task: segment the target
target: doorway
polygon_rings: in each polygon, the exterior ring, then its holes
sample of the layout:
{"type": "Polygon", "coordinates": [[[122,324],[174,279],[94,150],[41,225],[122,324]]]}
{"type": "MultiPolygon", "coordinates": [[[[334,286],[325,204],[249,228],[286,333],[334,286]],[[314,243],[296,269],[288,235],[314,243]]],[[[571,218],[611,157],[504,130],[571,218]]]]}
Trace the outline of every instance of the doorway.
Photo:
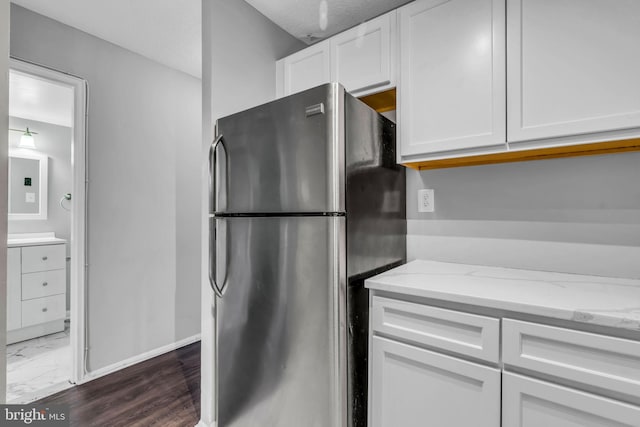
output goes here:
{"type": "Polygon", "coordinates": [[[83,79],[38,65],[12,58],[10,62],[9,125],[9,187],[7,276],[7,403],[28,403],[69,387],[82,381],[85,375],[86,329],[85,303],[86,299],[86,147],[87,85],[83,79]]]}

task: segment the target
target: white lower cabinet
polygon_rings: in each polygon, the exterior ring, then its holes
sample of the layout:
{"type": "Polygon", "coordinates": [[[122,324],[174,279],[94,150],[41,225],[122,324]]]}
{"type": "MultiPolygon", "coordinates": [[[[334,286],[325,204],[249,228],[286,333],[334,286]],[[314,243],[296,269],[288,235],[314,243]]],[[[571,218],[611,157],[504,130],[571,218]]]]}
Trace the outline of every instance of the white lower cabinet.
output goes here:
{"type": "Polygon", "coordinates": [[[416,427],[420,426],[457,427],[463,426],[486,427],[500,427],[500,390],[501,374],[499,370],[380,337],[372,337],[372,364],[369,427],[416,427]]]}
{"type": "Polygon", "coordinates": [[[66,314],[66,247],[64,243],[44,244],[37,245],[7,248],[7,343],[9,344],[57,332],[63,331],[66,314]]]}
{"type": "Polygon", "coordinates": [[[395,298],[373,292],[370,299],[369,412],[369,427],[414,427],[422,426],[449,427],[640,427],[640,341],[508,318],[467,313],[423,304],[406,296],[395,298]]]}
{"type": "Polygon", "coordinates": [[[503,420],[502,427],[540,427],[544,426],[555,427],[635,427],[640,426],[640,407],[569,388],[511,373],[504,373],[502,382],[503,392],[502,402],[503,420]]]}
{"type": "Polygon", "coordinates": [[[21,248],[7,248],[7,330],[14,330],[21,327],[22,308],[21,301],[21,248]]]}
{"type": "Polygon", "coordinates": [[[501,371],[496,367],[499,360],[499,318],[471,314],[375,295],[370,298],[370,338],[369,427],[410,427],[427,426],[450,427],[468,426],[481,427],[500,427],[500,413],[501,371]],[[473,362],[464,358],[478,360],[473,362]]]}

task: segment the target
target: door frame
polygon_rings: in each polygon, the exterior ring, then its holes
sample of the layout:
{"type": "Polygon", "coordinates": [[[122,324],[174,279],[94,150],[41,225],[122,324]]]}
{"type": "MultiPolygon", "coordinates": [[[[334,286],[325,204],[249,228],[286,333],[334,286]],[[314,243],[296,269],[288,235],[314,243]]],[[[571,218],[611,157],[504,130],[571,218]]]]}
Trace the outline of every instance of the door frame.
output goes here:
{"type": "Polygon", "coordinates": [[[72,320],[70,326],[70,343],[72,355],[72,369],[70,373],[70,381],[75,384],[82,383],[86,375],[87,326],[86,315],[87,257],[87,235],[86,231],[87,215],[87,192],[88,188],[87,145],[88,91],[87,81],[76,76],[14,57],[9,58],[9,69],[25,73],[51,81],[72,88],[74,92],[74,117],[71,150],[72,187],[73,201],[71,205],[71,226],[70,251],[71,255],[70,276],[70,315],[72,320]]]}

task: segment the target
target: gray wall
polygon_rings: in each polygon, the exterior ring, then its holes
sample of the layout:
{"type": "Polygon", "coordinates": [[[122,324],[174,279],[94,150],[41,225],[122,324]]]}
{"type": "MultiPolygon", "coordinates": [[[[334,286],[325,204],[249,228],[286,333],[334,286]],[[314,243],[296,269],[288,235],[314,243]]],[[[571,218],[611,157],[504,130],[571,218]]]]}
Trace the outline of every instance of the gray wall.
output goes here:
{"type": "Polygon", "coordinates": [[[625,277],[640,277],[640,152],[626,153],[446,169],[418,172],[409,170],[407,197],[409,256],[413,258],[428,258],[452,261],[625,277]],[[418,188],[433,188],[435,192],[435,213],[417,213],[417,192],[418,188]]]}
{"type": "MultiPolygon", "coordinates": [[[[71,159],[71,151],[72,129],[67,127],[32,120],[28,120],[16,117],[9,117],[9,127],[16,129],[23,129],[27,127],[39,133],[35,135],[37,152],[48,156],[48,214],[46,220],[11,220],[8,224],[8,233],[55,232],[57,237],[70,241],[70,212],[65,210],[60,206],[59,201],[64,194],[72,192],[71,159]]],[[[17,148],[21,134],[16,132],[9,132],[9,148],[17,148]]],[[[70,294],[70,262],[67,260],[67,310],[69,310],[70,294]]],[[[67,244],[67,257],[70,256],[70,246],[67,244]]],[[[69,202],[65,200],[65,206],[70,207],[69,202]]]]}
{"type": "Polygon", "coordinates": [[[192,76],[169,68],[107,42],[12,4],[11,9],[11,54],[16,57],[41,64],[85,78],[89,87],[88,149],[89,188],[88,205],[89,267],[88,289],[89,343],[89,369],[94,370],[144,353],[199,333],[200,327],[200,216],[201,82],[192,76]]]}
{"type": "MultiPolygon", "coordinates": [[[[8,130],[8,68],[9,46],[9,0],[0,0],[0,76],[3,76],[3,82],[0,86],[0,128],[8,130]]],[[[0,241],[6,241],[7,227],[6,219],[7,215],[7,155],[8,151],[7,132],[0,132],[0,241]]],[[[6,313],[6,245],[0,245],[0,313],[6,313]]],[[[0,403],[4,403],[6,399],[6,351],[0,351],[0,403]]],[[[6,345],[6,315],[0,315],[0,349],[4,349],[6,345]]]]}
{"type": "Polygon", "coordinates": [[[203,1],[205,8],[213,9],[210,17],[202,18],[209,21],[212,41],[204,48],[203,57],[207,57],[209,62],[203,66],[205,71],[211,73],[211,83],[209,99],[211,111],[205,118],[210,127],[215,119],[275,99],[275,61],[306,46],[274,24],[245,2],[233,2],[217,0],[203,1]]]}
{"type": "MultiPolygon", "coordinates": [[[[203,126],[201,182],[207,182],[206,167],[206,154],[212,139],[215,119],[275,99],[275,60],[302,48],[303,44],[278,27],[243,1],[213,0],[203,0],[203,91],[202,108],[203,126]]],[[[213,353],[213,300],[208,281],[207,265],[208,253],[207,241],[205,232],[201,242],[203,255],[202,264],[202,309],[204,313],[202,327],[202,348],[201,419],[204,425],[213,425],[213,371],[212,367],[213,353]]],[[[203,230],[208,231],[206,215],[208,206],[204,204],[201,217],[203,230]]],[[[207,188],[202,187],[202,199],[207,201],[207,188]]]]}

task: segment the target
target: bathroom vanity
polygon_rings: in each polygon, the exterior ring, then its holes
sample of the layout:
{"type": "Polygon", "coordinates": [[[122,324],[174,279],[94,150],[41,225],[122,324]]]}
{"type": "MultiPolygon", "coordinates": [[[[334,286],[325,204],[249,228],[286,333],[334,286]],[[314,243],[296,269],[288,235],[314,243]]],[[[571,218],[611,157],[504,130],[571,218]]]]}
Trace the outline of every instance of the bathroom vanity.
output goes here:
{"type": "Polygon", "coordinates": [[[57,238],[51,233],[9,234],[7,254],[7,338],[8,344],[62,331],[64,330],[64,322],[66,315],[66,240],[57,238]]]}

